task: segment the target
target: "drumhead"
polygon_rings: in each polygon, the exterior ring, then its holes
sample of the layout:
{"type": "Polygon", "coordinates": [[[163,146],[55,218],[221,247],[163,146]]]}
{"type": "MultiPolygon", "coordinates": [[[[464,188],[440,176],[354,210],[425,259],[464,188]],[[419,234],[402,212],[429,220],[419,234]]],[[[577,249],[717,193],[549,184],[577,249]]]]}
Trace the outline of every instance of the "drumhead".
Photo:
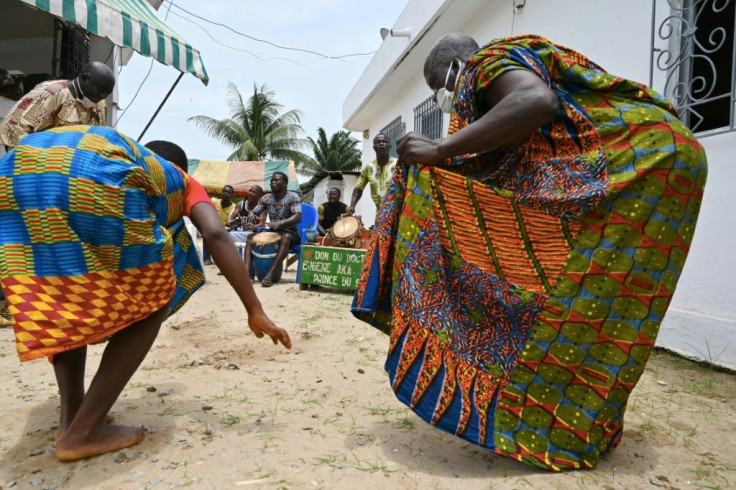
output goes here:
{"type": "Polygon", "coordinates": [[[338,238],[346,238],[350,237],[358,231],[360,224],[359,220],[355,217],[351,216],[349,216],[338,219],[333,226],[332,231],[333,235],[338,238]]]}
{"type": "Polygon", "coordinates": [[[262,232],[257,234],[253,238],[253,243],[260,246],[273,244],[279,241],[281,237],[279,233],[275,232],[262,232]]]}

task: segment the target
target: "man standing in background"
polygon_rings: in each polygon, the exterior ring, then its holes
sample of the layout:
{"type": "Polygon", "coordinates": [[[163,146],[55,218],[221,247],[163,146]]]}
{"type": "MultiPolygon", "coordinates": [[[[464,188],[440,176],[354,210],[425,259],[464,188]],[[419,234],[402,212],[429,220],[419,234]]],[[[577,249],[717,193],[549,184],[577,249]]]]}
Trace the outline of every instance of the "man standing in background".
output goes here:
{"type": "Polygon", "coordinates": [[[361,171],[361,174],[352,195],[351,203],[348,209],[348,213],[352,215],[355,211],[355,207],[360,199],[366,186],[370,184],[372,199],[378,209],[393,177],[397,159],[389,156],[389,151],[391,147],[390,141],[387,135],[383,133],[378,133],[373,140],[373,148],[376,155],[376,159],[364,166],[361,171]]]}

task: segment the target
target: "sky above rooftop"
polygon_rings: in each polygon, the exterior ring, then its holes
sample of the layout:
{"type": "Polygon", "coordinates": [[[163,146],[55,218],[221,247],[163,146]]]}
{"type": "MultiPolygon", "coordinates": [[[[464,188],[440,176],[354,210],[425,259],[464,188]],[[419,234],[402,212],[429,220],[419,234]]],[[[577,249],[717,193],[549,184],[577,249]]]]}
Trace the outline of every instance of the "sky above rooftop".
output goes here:
{"type": "MultiPolygon", "coordinates": [[[[272,89],[285,108],[302,110],[305,135],[316,138],[318,127],[323,127],[329,135],[342,128],[342,103],[371,59],[371,54],[332,59],[301,51],[282,49],[238,35],[227,28],[282,46],[317,52],[330,57],[375,52],[382,42],[379,32],[381,27],[391,27],[406,4],[406,0],[375,0],[371,3],[352,0],[210,0],[203,2],[176,0],[173,6],[166,0],[159,9],[159,15],[181,36],[200,51],[210,79],[208,86],[189,74],[184,76],[142,140],[165,139],[181,144],[191,158],[224,160],[233,150],[209,136],[186,119],[195,115],[208,115],[219,119],[227,117],[226,95],[228,81],[236,84],[244,98],[252,94],[254,84],[272,89]]],[[[176,70],[136,53],[119,75],[119,107],[128,108],[116,128],[134,138],[139,136],[179,74],[176,70]],[[150,67],[150,75],[143,81],[150,67]]]]}

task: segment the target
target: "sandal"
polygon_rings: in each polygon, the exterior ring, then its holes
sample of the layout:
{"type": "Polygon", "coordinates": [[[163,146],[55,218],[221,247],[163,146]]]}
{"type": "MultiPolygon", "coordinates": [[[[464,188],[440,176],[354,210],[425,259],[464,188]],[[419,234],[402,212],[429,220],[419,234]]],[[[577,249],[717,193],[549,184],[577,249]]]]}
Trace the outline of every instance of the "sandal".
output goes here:
{"type": "Polygon", "coordinates": [[[261,282],[261,286],[265,288],[270,287],[274,284],[272,282],[270,279],[266,278],[264,278],[261,282]]]}

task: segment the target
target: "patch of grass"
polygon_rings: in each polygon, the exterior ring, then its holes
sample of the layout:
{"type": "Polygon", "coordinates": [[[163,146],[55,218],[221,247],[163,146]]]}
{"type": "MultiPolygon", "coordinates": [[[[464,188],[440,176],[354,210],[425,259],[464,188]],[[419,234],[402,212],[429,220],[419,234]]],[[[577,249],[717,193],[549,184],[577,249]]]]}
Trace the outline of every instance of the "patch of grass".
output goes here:
{"type": "Polygon", "coordinates": [[[328,438],[327,437],[326,433],[322,430],[313,428],[309,428],[308,432],[313,436],[318,436],[324,439],[328,438]]]}
{"type": "Polygon", "coordinates": [[[318,313],[311,316],[304,318],[299,322],[298,326],[305,328],[317,326],[323,318],[324,315],[322,313],[318,313]]]}
{"type": "Polygon", "coordinates": [[[347,461],[344,455],[336,454],[327,454],[322,456],[318,456],[314,458],[314,465],[326,465],[334,468],[339,466],[341,467],[345,465],[338,465],[338,463],[343,463],[347,461]]]}
{"type": "Polygon", "coordinates": [[[294,413],[303,413],[309,409],[308,407],[290,407],[288,408],[282,408],[280,409],[283,413],[288,415],[294,413]]]}
{"type": "Polygon", "coordinates": [[[186,460],[184,463],[184,474],[177,484],[177,486],[182,487],[186,487],[191,486],[199,482],[202,479],[199,477],[193,477],[189,475],[188,468],[188,463],[186,460]]]}
{"type": "Polygon", "coordinates": [[[355,467],[357,470],[372,473],[376,473],[380,472],[387,476],[393,473],[398,471],[398,469],[390,469],[386,462],[379,461],[377,457],[374,461],[362,460],[354,454],[353,455],[356,462],[355,467]]]}
{"type": "Polygon", "coordinates": [[[354,417],[351,414],[351,422],[347,429],[345,430],[338,429],[338,431],[344,434],[354,435],[358,435],[363,434],[365,430],[364,427],[357,425],[354,417]]]}
{"type": "Polygon", "coordinates": [[[305,405],[309,407],[322,407],[322,401],[316,398],[304,398],[299,401],[304,405],[305,405]]]}
{"type": "Polygon", "coordinates": [[[377,359],[377,357],[372,355],[363,355],[356,361],[354,362],[358,365],[366,366],[375,363],[377,359]]]}
{"type": "Polygon", "coordinates": [[[400,430],[408,432],[414,432],[416,431],[415,427],[415,423],[413,419],[408,416],[408,414],[403,415],[405,416],[396,421],[395,426],[400,430]]]}
{"type": "Polygon", "coordinates": [[[393,408],[383,405],[378,405],[376,406],[370,405],[367,407],[365,407],[369,414],[373,416],[386,416],[392,413],[402,412],[405,409],[399,408],[393,408]]]}
{"type": "Polygon", "coordinates": [[[220,421],[222,424],[229,427],[240,423],[241,421],[241,417],[239,416],[234,415],[230,414],[226,414],[220,421]]]}

